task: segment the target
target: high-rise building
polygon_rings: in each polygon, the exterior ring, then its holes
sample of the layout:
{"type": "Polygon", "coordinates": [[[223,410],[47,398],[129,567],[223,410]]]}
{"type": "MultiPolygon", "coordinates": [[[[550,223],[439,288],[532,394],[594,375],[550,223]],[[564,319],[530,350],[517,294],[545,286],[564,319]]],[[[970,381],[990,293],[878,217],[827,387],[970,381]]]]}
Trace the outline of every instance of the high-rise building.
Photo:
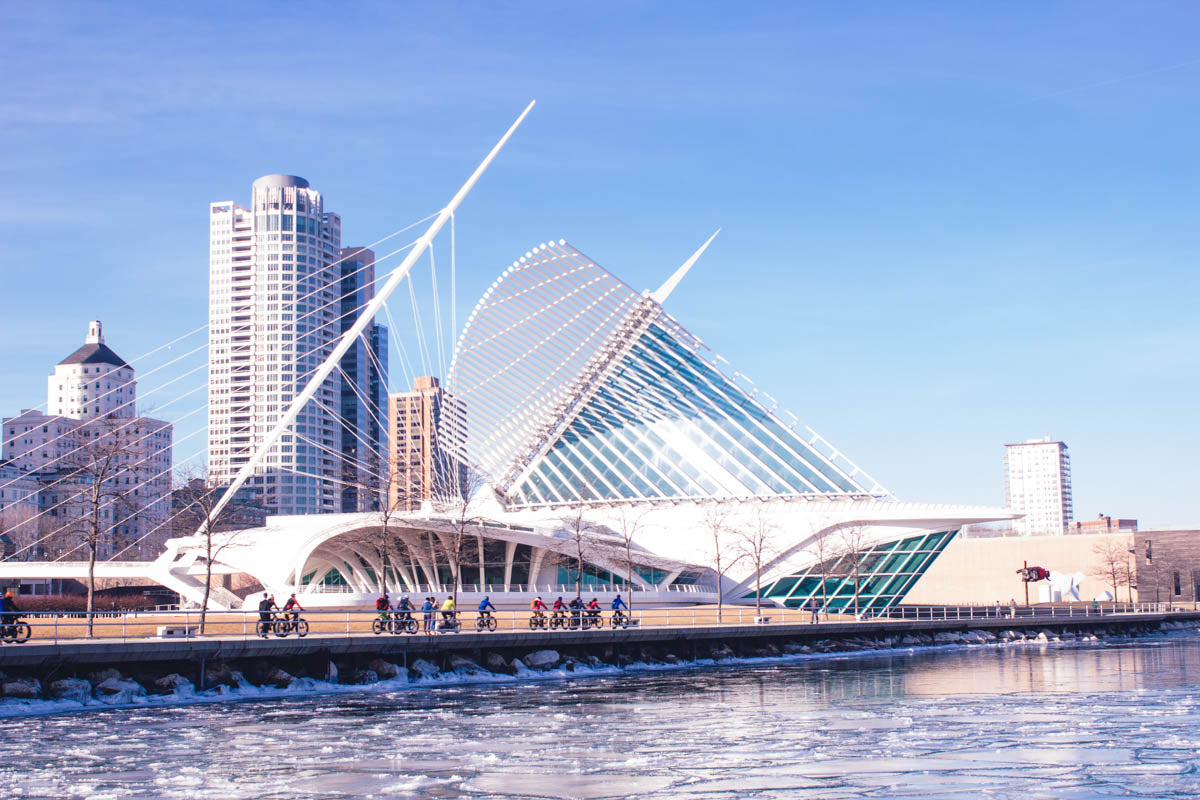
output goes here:
{"type": "MultiPolygon", "coordinates": [[[[273,173],[254,180],[249,209],[229,200],[210,204],[210,306],[209,479],[226,484],[247,463],[298,392],[331,351],[341,332],[341,217],[323,209],[323,197],[301,177],[273,173]]],[[[339,418],[344,378],[336,372],[327,379],[248,482],[262,505],[273,513],[294,514],[332,512],[342,510],[343,429],[339,418]]]]}
{"type": "MultiPolygon", "coordinates": [[[[352,345],[339,362],[341,376],[340,411],[342,460],[339,511],[346,512],[378,510],[380,503],[379,478],[386,468],[380,455],[385,452],[386,425],[383,421],[386,407],[387,375],[387,328],[373,323],[352,345]]],[[[360,311],[374,297],[375,255],[373,251],[360,247],[342,248],[340,255],[340,303],[339,334],[349,330],[357,320],[360,311]]]]}
{"type": "Polygon", "coordinates": [[[403,510],[417,510],[425,500],[444,500],[462,496],[466,487],[467,477],[465,464],[453,456],[453,452],[460,452],[466,429],[464,406],[441,387],[437,377],[416,376],[412,391],[390,394],[389,399],[389,460],[390,477],[388,492],[391,508],[403,510]]]}
{"type": "Polygon", "coordinates": [[[135,370],[105,344],[100,321],[90,321],[85,344],[57,364],[48,381],[48,413],[30,409],[3,420],[3,456],[11,468],[37,482],[44,545],[35,551],[43,555],[58,555],[74,547],[94,501],[106,530],[99,538],[98,554],[103,558],[123,550],[123,557],[155,557],[170,534],[165,523],[169,515],[172,460],[173,426],[167,422],[137,415],[135,370]],[[100,477],[104,490],[90,491],[100,477]]]}
{"type": "Polygon", "coordinates": [[[1070,460],[1067,445],[1048,436],[1005,446],[1006,488],[1006,503],[1009,509],[1025,516],[1013,522],[1014,531],[1019,535],[1062,535],[1073,518],[1070,460]]]}

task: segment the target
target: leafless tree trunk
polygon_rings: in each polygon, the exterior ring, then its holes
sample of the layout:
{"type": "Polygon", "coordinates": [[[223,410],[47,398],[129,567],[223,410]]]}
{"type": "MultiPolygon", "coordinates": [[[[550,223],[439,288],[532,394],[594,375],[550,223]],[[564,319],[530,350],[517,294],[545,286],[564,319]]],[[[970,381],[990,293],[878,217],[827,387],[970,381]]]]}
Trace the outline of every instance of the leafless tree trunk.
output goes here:
{"type": "Polygon", "coordinates": [[[1108,537],[1093,543],[1092,551],[1098,560],[1089,572],[1090,576],[1105,582],[1113,588],[1113,599],[1117,600],[1119,587],[1131,583],[1128,566],[1129,550],[1133,542],[1128,539],[1117,540],[1108,537]]]}
{"type": "MultiPolygon", "coordinates": [[[[475,512],[480,493],[486,483],[484,475],[472,469],[464,469],[459,494],[440,501],[434,504],[435,509],[450,516],[450,532],[440,533],[436,537],[446,558],[451,572],[453,601],[457,608],[457,595],[462,583],[461,578],[465,543],[468,537],[468,530],[473,527],[477,529],[486,524],[486,520],[475,512]]],[[[482,532],[477,531],[477,536],[482,536],[482,532]]]]}
{"type": "Polygon", "coordinates": [[[645,525],[649,516],[653,513],[652,509],[639,512],[636,512],[623,505],[620,510],[619,523],[624,553],[624,565],[626,569],[626,582],[627,600],[626,604],[632,613],[632,591],[634,579],[634,569],[632,553],[633,541],[645,525]]]}
{"type": "Polygon", "coordinates": [[[180,486],[175,493],[176,503],[182,507],[178,513],[182,523],[194,528],[203,541],[205,557],[205,577],[199,624],[201,635],[206,632],[207,612],[211,597],[213,564],[223,551],[234,544],[237,535],[235,531],[254,525],[257,521],[249,514],[246,504],[234,499],[217,512],[216,508],[226,488],[212,485],[203,470],[187,470],[182,473],[180,486]]]}
{"type": "Polygon", "coordinates": [[[727,572],[735,566],[744,556],[736,553],[727,539],[730,529],[730,513],[718,503],[705,508],[703,522],[706,532],[710,538],[711,548],[709,555],[711,564],[717,576],[718,622],[723,622],[723,580],[727,572]]]}
{"type": "Polygon", "coordinates": [[[756,617],[761,617],[761,580],[762,568],[776,553],[775,540],[777,529],[774,523],[760,506],[757,510],[754,519],[748,528],[736,530],[736,548],[741,557],[750,559],[755,569],[755,597],[756,617]]]}
{"type": "Polygon", "coordinates": [[[585,555],[590,554],[591,544],[590,535],[596,531],[595,527],[585,518],[583,510],[580,509],[570,516],[562,520],[564,529],[572,540],[576,567],[576,598],[581,600],[582,588],[582,580],[585,555]]]}
{"type": "Polygon", "coordinates": [[[829,561],[835,557],[835,548],[831,536],[832,531],[827,526],[814,531],[812,544],[808,548],[815,558],[820,577],[821,597],[821,611],[828,620],[828,601],[827,586],[829,561]]]}
{"type": "Polygon", "coordinates": [[[865,555],[865,531],[862,526],[856,525],[840,529],[838,547],[841,564],[849,569],[853,584],[853,605],[855,618],[859,616],[860,571],[865,555]]]}
{"type": "Polygon", "coordinates": [[[88,637],[94,636],[95,566],[100,550],[106,541],[111,542],[119,516],[119,509],[129,505],[129,494],[138,486],[143,469],[139,465],[137,424],[129,420],[108,416],[86,422],[78,428],[78,446],[62,463],[69,472],[68,484],[83,487],[78,501],[84,510],[78,529],[88,554],[86,615],[88,637]]]}

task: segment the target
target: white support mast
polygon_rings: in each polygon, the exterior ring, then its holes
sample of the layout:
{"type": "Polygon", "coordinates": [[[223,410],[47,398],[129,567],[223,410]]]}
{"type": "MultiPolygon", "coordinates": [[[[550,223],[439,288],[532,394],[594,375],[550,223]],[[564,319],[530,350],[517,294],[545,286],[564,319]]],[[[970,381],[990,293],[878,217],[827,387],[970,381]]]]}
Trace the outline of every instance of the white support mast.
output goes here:
{"type": "MultiPolygon", "coordinates": [[[[390,295],[405,277],[483,174],[535,105],[536,101],[531,102],[492,149],[419,239],[403,261],[390,275],[387,281],[363,310],[354,325],[346,332],[318,370],[312,376],[302,392],[298,394],[248,462],[244,464],[209,516],[213,520],[233,498],[267,453],[293,424],[300,411],[312,398],[343,356],[383,306],[390,295]]],[[[202,525],[198,532],[204,532],[202,525]]]]}

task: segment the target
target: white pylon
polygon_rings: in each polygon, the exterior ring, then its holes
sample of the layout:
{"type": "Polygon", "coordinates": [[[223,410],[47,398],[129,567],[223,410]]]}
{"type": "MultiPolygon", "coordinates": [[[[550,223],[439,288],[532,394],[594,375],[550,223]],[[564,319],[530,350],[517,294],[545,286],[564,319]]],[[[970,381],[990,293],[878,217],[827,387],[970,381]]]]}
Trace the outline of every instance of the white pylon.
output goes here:
{"type": "MultiPolygon", "coordinates": [[[[215,519],[261,462],[265,455],[291,426],[302,409],[311,399],[345,353],[363,331],[430,244],[537,102],[532,100],[418,240],[401,264],[393,271],[384,285],[363,310],[353,326],[345,333],[318,370],[314,373],[305,387],[295,398],[249,460],[240,470],[215,506],[209,518],[215,519]]],[[[196,532],[203,533],[203,524],[196,532]]]]}

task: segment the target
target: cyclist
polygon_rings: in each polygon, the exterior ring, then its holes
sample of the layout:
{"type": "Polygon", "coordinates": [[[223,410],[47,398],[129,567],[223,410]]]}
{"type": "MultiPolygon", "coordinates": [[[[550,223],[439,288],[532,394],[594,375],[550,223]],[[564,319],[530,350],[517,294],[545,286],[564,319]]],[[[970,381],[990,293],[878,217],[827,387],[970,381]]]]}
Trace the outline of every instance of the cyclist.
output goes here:
{"type": "Polygon", "coordinates": [[[531,601],[530,607],[534,617],[541,618],[545,616],[544,612],[547,610],[547,607],[540,596],[531,601]]]}
{"type": "Polygon", "coordinates": [[[292,621],[299,619],[299,612],[304,611],[303,607],[298,602],[295,594],[292,593],[283,608],[285,620],[292,621]]]}
{"type": "Polygon", "coordinates": [[[565,617],[568,606],[563,601],[563,599],[560,595],[554,602],[553,606],[554,616],[557,619],[561,619],[565,617]]]}
{"type": "Polygon", "coordinates": [[[15,625],[18,621],[18,617],[20,610],[15,601],[14,595],[11,589],[4,592],[2,609],[0,608],[3,612],[0,616],[3,625],[7,628],[15,625]]]}
{"type": "Polygon", "coordinates": [[[617,620],[627,616],[623,613],[623,609],[628,611],[628,607],[625,603],[620,593],[617,593],[614,597],[611,603],[611,608],[613,619],[617,620]]]}
{"type": "Polygon", "coordinates": [[[452,626],[455,621],[456,615],[456,605],[453,596],[448,596],[441,606],[442,622],[443,626],[452,626]]]}
{"type": "Polygon", "coordinates": [[[265,591],[263,599],[259,602],[258,609],[260,617],[259,624],[259,633],[262,638],[266,638],[271,630],[274,617],[273,611],[278,611],[273,594],[265,591]]]}
{"type": "Polygon", "coordinates": [[[389,619],[391,607],[388,594],[386,592],[376,600],[375,607],[376,611],[379,613],[379,617],[386,622],[389,619]]]}
{"type": "Polygon", "coordinates": [[[589,616],[594,622],[598,624],[600,620],[600,616],[601,608],[596,598],[594,596],[586,607],[589,616]]]}
{"type": "Polygon", "coordinates": [[[480,616],[490,615],[490,611],[495,611],[495,607],[490,601],[489,597],[485,596],[479,603],[478,612],[480,616]]]}
{"type": "Polygon", "coordinates": [[[581,624],[583,610],[585,606],[580,597],[577,596],[570,602],[569,607],[571,611],[572,621],[572,627],[577,626],[581,624]]]}
{"type": "Polygon", "coordinates": [[[411,619],[411,612],[414,608],[406,594],[394,605],[395,619],[402,621],[406,621],[411,619]]]}

